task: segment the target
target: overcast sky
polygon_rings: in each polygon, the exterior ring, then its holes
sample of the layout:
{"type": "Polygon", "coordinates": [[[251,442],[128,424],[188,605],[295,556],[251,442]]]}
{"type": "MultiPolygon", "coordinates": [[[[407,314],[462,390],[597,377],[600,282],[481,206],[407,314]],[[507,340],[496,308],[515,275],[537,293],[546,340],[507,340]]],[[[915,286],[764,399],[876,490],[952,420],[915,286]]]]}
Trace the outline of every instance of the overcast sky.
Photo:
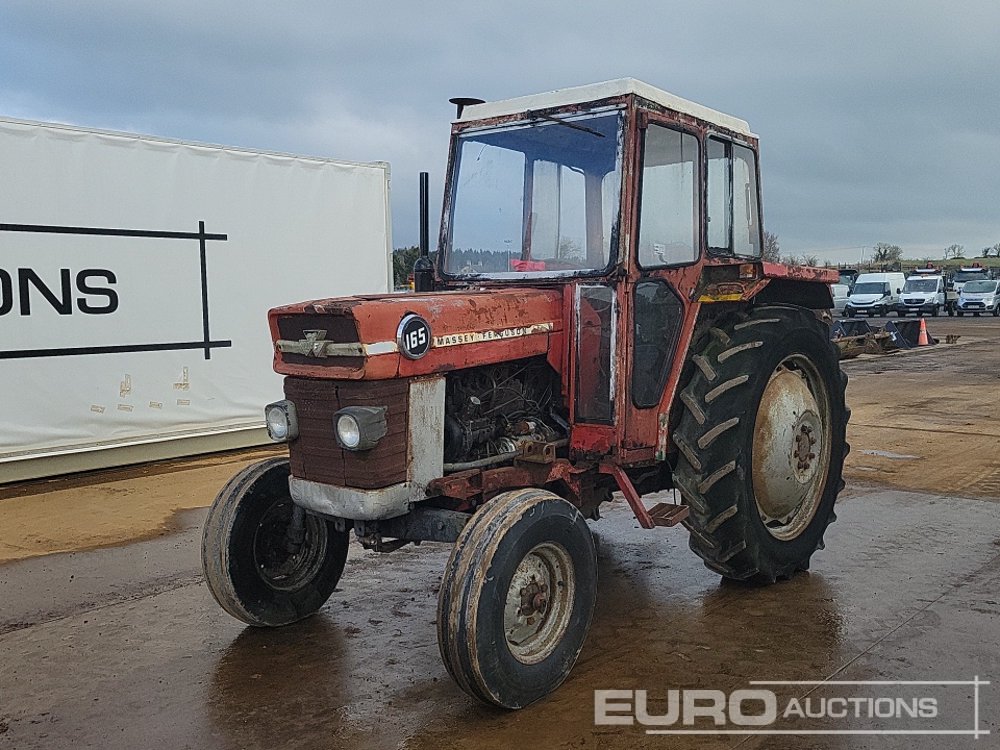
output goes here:
{"type": "Polygon", "coordinates": [[[835,260],[857,260],[862,248],[883,241],[902,245],[908,257],[939,256],[941,248],[958,242],[969,257],[1000,240],[1000,4],[997,0],[866,2],[716,2],[540,0],[486,3],[443,1],[427,3],[382,0],[266,3],[247,0],[3,0],[0,10],[0,115],[359,161],[388,160],[392,166],[394,245],[415,244],[417,237],[417,172],[430,171],[434,188],[432,213],[439,212],[453,95],[497,99],[629,76],[747,120],[761,139],[765,227],[778,234],[783,252],[810,253],[835,260]]]}

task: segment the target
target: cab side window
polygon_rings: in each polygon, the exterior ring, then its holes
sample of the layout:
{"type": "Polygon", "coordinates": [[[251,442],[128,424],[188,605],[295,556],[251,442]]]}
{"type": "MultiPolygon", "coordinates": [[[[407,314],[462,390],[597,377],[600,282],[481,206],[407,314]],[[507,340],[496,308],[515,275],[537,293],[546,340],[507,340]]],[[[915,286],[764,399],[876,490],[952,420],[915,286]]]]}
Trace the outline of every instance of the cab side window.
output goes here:
{"type": "Polygon", "coordinates": [[[761,254],[761,238],[758,209],[756,154],[750,149],[712,136],[708,141],[708,176],[707,195],[708,243],[711,251],[720,254],[757,257],[761,254]]]}
{"type": "Polygon", "coordinates": [[[646,129],[644,138],[641,195],[639,218],[639,263],[644,268],[690,263],[698,258],[698,232],[699,152],[697,138],[690,134],[651,123],[646,129]]]}

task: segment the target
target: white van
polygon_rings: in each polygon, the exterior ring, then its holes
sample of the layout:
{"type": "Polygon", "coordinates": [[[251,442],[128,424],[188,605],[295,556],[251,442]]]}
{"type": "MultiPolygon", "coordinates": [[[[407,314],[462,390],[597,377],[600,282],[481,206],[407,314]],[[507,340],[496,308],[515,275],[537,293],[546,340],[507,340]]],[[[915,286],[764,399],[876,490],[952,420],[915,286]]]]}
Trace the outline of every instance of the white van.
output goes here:
{"type": "Polygon", "coordinates": [[[876,315],[884,316],[891,310],[896,310],[905,281],[905,275],[900,272],[861,273],[854,284],[843,313],[848,317],[853,317],[857,314],[866,314],[871,317],[876,315]]]}
{"type": "Polygon", "coordinates": [[[948,309],[944,277],[938,274],[916,272],[906,279],[899,301],[895,309],[898,316],[903,317],[910,312],[920,315],[928,313],[936,317],[941,309],[948,309]]]}
{"type": "Polygon", "coordinates": [[[1000,280],[970,280],[963,285],[957,307],[957,314],[961,317],[967,312],[977,317],[982,313],[990,313],[995,317],[1000,316],[1000,280]]]}

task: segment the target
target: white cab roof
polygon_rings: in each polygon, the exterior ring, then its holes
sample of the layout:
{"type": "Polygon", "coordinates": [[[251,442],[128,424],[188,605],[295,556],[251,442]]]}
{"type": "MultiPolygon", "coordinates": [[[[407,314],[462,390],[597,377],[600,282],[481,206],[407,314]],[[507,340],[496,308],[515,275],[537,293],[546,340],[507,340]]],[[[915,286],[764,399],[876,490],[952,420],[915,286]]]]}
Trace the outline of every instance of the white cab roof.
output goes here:
{"type": "Polygon", "coordinates": [[[635,94],[671,110],[686,114],[747,136],[755,137],[746,121],[711,109],[687,100],[632,78],[623,78],[615,80],[575,87],[560,89],[544,93],[467,106],[458,121],[462,122],[522,113],[528,110],[536,110],[575,104],[629,94],[635,94]]]}

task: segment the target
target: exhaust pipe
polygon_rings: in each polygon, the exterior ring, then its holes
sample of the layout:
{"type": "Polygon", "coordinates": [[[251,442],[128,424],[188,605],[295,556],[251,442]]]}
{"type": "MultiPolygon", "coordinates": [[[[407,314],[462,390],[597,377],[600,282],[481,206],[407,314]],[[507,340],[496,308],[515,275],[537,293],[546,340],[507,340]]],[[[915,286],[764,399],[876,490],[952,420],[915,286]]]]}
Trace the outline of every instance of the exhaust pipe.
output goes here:
{"type": "Polygon", "coordinates": [[[434,290],[434,266],[429,257],[429,174],[422,171],[419,175],[420,225],[419,248],[419,255],[414,264],[413,272],[414,280],[414,291],[419,292],[428,292],[434,290]]]}
{"type": "Polygon", "coordinates": [[[456,106],[456,119],[460,119],[466,106],[470,106],[485,103],[485,100],[471,97],[457,97],[449,99],[449,102],[456,106]]]}

